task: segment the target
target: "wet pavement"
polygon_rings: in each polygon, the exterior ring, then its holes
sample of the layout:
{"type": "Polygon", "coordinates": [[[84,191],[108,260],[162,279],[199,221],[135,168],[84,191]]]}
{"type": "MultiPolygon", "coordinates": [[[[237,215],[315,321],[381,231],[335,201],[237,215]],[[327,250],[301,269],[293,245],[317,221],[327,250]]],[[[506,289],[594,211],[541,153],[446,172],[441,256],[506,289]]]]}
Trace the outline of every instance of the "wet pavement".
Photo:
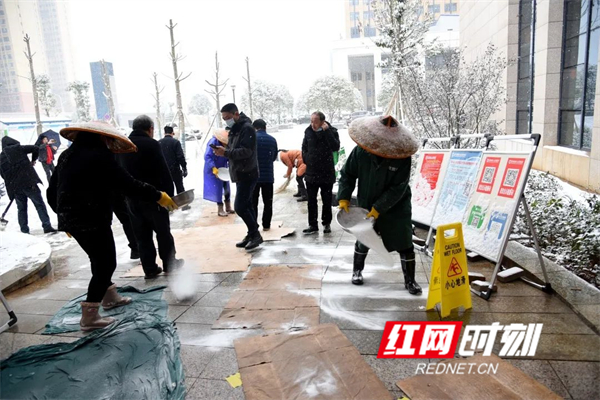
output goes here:
{"type": "MultiPolygon", "coordinates": [[[[303,236],[300,231],[306,227],[306,203],[298,203],[292,196],[295,190],[293,182],[285,193],[275,196],[274,220],[282,220],[286,226],[296,227],[296,234],[276,242],[265,243],[253,255],[252,266],[282,264],[294,266],[314,264],[323,266],[322,286],[320,290],[320,323],[336,323],[396,398],[403,396],[395,384],[400,379],[414,375],[416,364],[424,361],[407,359],[376,359],[384,323],[388,321],[441,321],[438,311],[425,312],[431,258],[417,254],[417,280],[423,288],[423,296],[410,296],[404,288],[399,256],[395,255],[395,264],[391,267],[384,266],[381,259],[374,254],[368,256],[364,274],[365,284],[359,287],[350,284],[354,239],[333,223],[333,233],[303,236]]],[[[536,356],[525,359],[510,359],[511,363],[565,398],[574,399],[600,398],[597,379],[600,375],[600,337],[559,297],[543,293],[518,280],[509,284],[498,283],[498,291],[488,302],[473,295],[473,309],[465,312],[454,312],[448,320],[461,320],[468,324],[513,323],[543,323],[544,327],[536,356]]],[[[244,399],[242,387],[234,389],[223,379],[239,371],[232,341],[239,338],[263,333],[262,329],[210,329],[247,273],[195,274],[196,294],[190,299],[179,301],[169,286],[164,297],[168,304],[168,317],[175,322],[181,343],[181,354],[184,365],[188,399],[244,399]]],[[[37,344],[76,340],[84,334],[77,332],[51,336],[40,335],[46,323],[68,300],[86,292],[90,275],[88,259],[74,241],[54,240],[53,275],[6,296],[19,318],[18,324],[7,332],[0,335],[0,359],[24,347],[37,344]]],[[[124,279],[119,277],[138,263],[129,259],[129,249],[118,220],[113,226],[117,243],[118,267],[113,280],[120,285],[128,284],[141,288],[169,283],[167,276],[146,282],[143,278],[124,279]]],[[[190,211],[177,211],[173,219],[173,227],[179,229],[195,226],[202,206],[215,207],[197,200],[190,211]]],[[[489,278],[493,267],[488,261],[469,262],[469,271],[481,272],[489,278]]]]}

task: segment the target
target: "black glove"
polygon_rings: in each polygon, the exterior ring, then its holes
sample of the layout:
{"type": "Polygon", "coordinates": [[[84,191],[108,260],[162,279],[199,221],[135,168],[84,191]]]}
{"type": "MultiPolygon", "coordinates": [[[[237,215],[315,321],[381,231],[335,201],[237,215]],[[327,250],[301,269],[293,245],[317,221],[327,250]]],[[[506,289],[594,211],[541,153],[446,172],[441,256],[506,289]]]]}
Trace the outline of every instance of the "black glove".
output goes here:
{"type": "Polygon", "coordinates": [[[187,177],[188,173],[187,169],[183,169],[182,172],[182,174],[184,178],[187,177]]]}

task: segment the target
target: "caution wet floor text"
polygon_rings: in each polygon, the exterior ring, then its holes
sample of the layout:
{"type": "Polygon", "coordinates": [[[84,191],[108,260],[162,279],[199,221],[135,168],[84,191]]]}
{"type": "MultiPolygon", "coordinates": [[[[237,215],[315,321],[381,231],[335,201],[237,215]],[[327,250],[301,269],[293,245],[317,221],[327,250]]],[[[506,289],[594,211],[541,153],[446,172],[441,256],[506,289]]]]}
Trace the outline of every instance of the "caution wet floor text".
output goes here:
{"type": "Polygon", "coordinates": [[[440,302],[442,318],[449,316],[452,309],[462,306],[466,309],[472,308],[468,276],[466,250],[464,245],[461,222],[438,226],[431,273],[429,293],[427,301],[427,310],[433,309],[440,302]]]}

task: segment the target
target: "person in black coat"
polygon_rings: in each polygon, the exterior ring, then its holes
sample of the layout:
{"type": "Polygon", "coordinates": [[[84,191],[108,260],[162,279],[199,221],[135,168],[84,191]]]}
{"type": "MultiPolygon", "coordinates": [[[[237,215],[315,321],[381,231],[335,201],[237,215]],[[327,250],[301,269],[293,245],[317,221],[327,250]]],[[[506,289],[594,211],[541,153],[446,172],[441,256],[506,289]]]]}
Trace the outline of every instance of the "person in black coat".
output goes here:
{"type": "Polygon", "coordinates": [[[5,183],[9,198],[16,201],[18,212],[18,220],[21,232],[29,234],[28,220],[27,201],[29,198],[34,205],[41,221],[44,233],[52,233],[57,231],[51,225],[50,219],[43,199],[38,184],[42,183],[33,166],[38,157],[39,151],[38,147],[31,145],[22,146],[18,141],[5,135],[2,139],[2,152],[0,155],[0,173],[5,183]],[[31,160],[29,159],[28,154],[31,154],[31,160]]]}
{"type": "Polygon", "coordinates": [[[322,223],[324,227],[324,233],[331,233],[330,225],[332,220],[332,194],[333,186],[336,180],[333,153],[339,150],[340,142],[337,130],[325,121],[325,115],[318,111],[311,114],[311,124],[305,131],[302,147],[302,157],[306,167],[305,177],[308,201],[308,213],[309,227],[303,230],[304,234],[318,233],[318,211],[317,194],[320,189],[323,204],[322,213],[322,223]]]}
{"type": "MultiPolygon", "coordinates": [[[[163,271],[168,272],[182,265],[182,260],[177,260],[174,240],[170,230],[170,223],[168,211],[151,202],[138,200],[129,198],[128,202],[133,227],[138,244],[138,249],[146,279],[154,278],[163,271]],[[153,239],[154,232],[158,243],[159,255],[162,261],[163,267],[159,267],[156,262],[156,250],[153,239]]],[[[132,126],[133,130],[128,138],[137,146],[138,152],[119,155],[119,162],[134,178],[148,183],[172,197],[174,192],[172,178],[159,143],[153,138],[154,132],[154,121],[146,115],[140,115],[134,119],[132,126]]]]}
{"type": "Polygon", "coordinates": [[[174,138],[174,132],[172,126],[164,126],[164,132],[165,136],[159,142],[161,148],[169,170],[178,194],[184,191],[183,178],[187,177],[187,165],[181,144],[178,140],[174,138]]]}
{"type": "Polygon", "coordinates": [[[135,146],[123,135],[106,123],[91,122],[80,124],[75,124],[62,130],[60,134],[74,143],[61,155],[47,191],[47,197],[49,204],[58,215],[59,230],[66,232],[75,239],[90,258],[92,274],[88,289],[86,301],[81,303],[82,309],[82,318],[80,323],[82,330],[90,330],[102,328],[114,322],[114,318],[103,318],[97,313],[101,303],[104,310],[129,304],[131,299],[119,295],[112,281],[112,276],[116,268],[116,254],[114,238],[111,228],[114,196],[123,195],[150,202],[157,202],[165,208],[177,208],[169,196],[152,186],[134,179],[117,164],[113,152],[135,151],[135,146]]]}
{"type": "Polygon", "coordinates": [[[253,205],[255,214],[258,219],[258,204],[261,191],[264,205],[262,219],[263,230],[268,231],[270,228],[272,218],[273,208],[274,177],[273,164],[277,159],[278,151],[277,140],[266,132],[266,123],[263,119],[258,119],[253,122],[253,126],[256,130],[257,146],[257,156],[259,167],[259,177],[253,193],[253,205]]]}
{"type": "Polygon", "coordinates": [[[50,139],[43,134],[38,137],[38,139],[35,144],[39,149],[39,154],[38,159],[42,165],[47,177],[48,182],[50,182],[51,176],[55,169],[54,162],[55,155],[57,151],[57,146],[54,145],[54,139],[50,139]]]}
{"type": "Polygon", "coordinates": [[[236,104],[228,103],[221,110],[222,117],[229,129],[227,148],[216,146],[213,150],[217,156],[229,158],[229,170],[231,179],[236,185],[236,196],[234,206],[235,212],[242,218],[248,229],[246,237],[240,242],[235,247],[251,250],[259,246],[264,241],[258,230],[258,226],[252,202],[253,191],[259,177],[258,163],[256,149],[256,133],[251,120],[244,114],[239,112],[236,104]]]}

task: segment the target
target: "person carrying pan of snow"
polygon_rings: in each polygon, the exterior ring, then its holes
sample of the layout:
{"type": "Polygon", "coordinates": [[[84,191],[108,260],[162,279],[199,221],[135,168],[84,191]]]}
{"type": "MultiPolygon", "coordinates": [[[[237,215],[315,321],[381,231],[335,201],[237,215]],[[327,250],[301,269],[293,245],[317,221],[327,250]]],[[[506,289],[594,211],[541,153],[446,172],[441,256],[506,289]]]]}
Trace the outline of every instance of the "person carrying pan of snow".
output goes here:
{"type": "MultiPolygon", "coordinates": [[[[390,116],[376,116],[357,119],[349,125],[349,135],[358,145],[351,153],[341,171],[338,194],[340,212],[348,212],[352,195],[358,179],[358,191],[357,198],[359,207],[370,210],[366,217],[375,219],[374,229],[381,237],[386,249],[390,252],[397,251],[400,255],[406,289],[413,295],[421,294],[421,288],[415,280],[415,270],[416,266],[414,248],[412,243],[411,192],[409,185],[411,166],[411,156],[417,152],[419,146],[417,141],[410,131],[390,116]]],[[[357,240],[355,247],[352,283],[358,285],[363,284],[362,272],[369,249],[357,240]]]]}
{"type": "Polygon", "coordinates": [[[131,303],[132,299],[119,294],[112,279],[117,263],[114,237],[111,228],[114,196],[122,195],[141,200],[156,202],[163,207],[171,210],[178,207],[169,196],[150,185],[135,179],[119,166],[113,153],[135,152],[137,148],[130,140],[109,124],[101,122],[87,122],[73,125],[61,130],[59,134],[74,143],[60,156],[47,192],[48,203],[58,216],[59,230],[66,232],[76,240],[89,257],[91,263],[92,277],[89,284],[86,301],[81,303],[82,315],[80,322],[81,329],[85,331],[103,328],[113,323],[116,319],[109,317],[103,317],[98,313],[100,305],[106,310],[131,303]]]}

